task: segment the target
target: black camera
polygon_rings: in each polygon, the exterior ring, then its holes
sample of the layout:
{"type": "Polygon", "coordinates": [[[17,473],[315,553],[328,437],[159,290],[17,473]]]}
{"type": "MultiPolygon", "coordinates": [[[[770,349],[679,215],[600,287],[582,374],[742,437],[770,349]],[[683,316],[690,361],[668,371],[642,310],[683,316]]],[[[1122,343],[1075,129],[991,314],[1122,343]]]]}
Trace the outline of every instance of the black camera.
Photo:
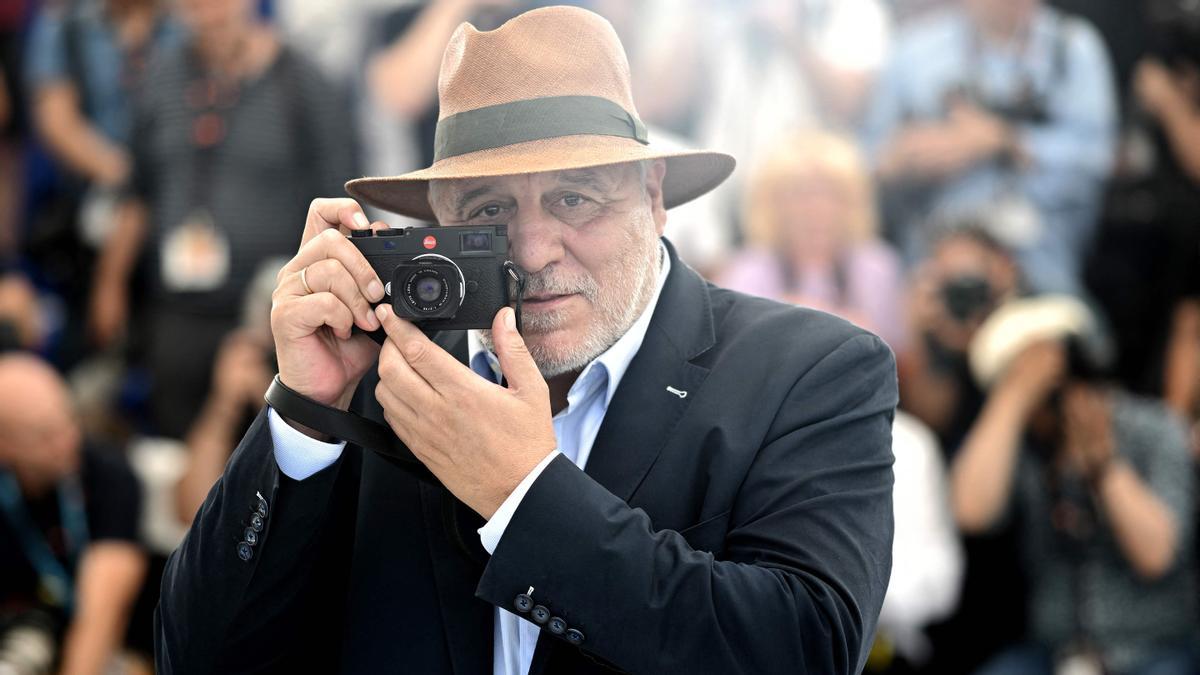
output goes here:
{"type": "Polygon", "coordinates": [[[987,312],[994,303],[994,293],[988,280],[984,277],[966,274],[946,280],[940,288],[941,299],[948,315],[960,323],[965,323],[987,312]]]}
{"type": "MultiPolygon", "coordinates": [[[[390,302],[396,315],[412,322],[427,331],[490,328],[496,313],[510,302],[510,281],[518,282],[519,270],[507,259],[508,239],[506,226],[444,226],[352,231],[350,240],[362,253],[384,284],[385,296],[382,302],[390,302]]],[[[372,336],[382,342],[383,331],[376,331],[372,336]]]]}

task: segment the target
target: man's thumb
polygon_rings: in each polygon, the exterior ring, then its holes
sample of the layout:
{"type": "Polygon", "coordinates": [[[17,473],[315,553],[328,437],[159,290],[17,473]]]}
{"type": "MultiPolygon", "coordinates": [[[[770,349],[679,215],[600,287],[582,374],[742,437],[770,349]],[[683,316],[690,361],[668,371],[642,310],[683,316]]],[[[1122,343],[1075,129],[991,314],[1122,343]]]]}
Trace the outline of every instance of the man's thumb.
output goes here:
{"type": "Polygon", "coordinates": [[[505,306],[497,314],[493,322],[493,338],[501,369],[510,387],[517,390],[534,391],[544,384],[540,371],[529,352],[524,340],[516,328],[514,309],[505,306]]]}

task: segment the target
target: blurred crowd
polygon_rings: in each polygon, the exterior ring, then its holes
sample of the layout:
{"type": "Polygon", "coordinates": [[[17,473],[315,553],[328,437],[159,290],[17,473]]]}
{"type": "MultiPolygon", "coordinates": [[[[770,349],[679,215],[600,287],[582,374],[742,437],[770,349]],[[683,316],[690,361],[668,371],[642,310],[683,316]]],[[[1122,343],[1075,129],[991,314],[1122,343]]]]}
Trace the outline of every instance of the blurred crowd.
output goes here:
{"type": "MultiPolygon", "coordinates": [[[[1200,405],[1200,4],[1185,0],[588,0],[616,26],[630,58],[637,106],[654,142],[726,150],[740,167],[717,192],[671,211],[666,231],[685,261],[719,285],[832,312],[880,334],[897,354],[902,399],[894,427],[896,535],[891,583],[868,668],[869,673],[1194,673],[1200,669],[1196,527],[1200,405]]],[[[464,20],[486,30],[541,2],[505,0],[3,0],[0,17],[0,673],[150,673],[151,621],[162,566],[258,409],[274,369],[268,317],[276,271],[297,247],[305,211],[313,197],[341,195],[346,178],[403,173],[432,162],[439,62],[449,34],[464,20]]],[[[396,227],[414,223],[375,212],[396,227]]]]}

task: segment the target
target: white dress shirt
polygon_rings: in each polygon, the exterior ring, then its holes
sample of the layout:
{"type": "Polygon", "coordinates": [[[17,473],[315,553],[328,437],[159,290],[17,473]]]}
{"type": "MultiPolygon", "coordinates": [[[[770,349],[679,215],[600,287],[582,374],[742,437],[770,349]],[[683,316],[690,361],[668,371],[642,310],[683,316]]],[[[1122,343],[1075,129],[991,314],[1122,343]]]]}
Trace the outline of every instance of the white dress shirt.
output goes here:
{"type": "MultiPolygon", "coordinates": [[[[558,447],[527,475],[479,531],[482,545],[491,554],[498,545],[508,524],[524,496],[547,465],[558,455],[564,455],[583,470],[609,404],[625,372],[641,346],[670,268],[670,261],[664,247],[660,244],[660,270],[655,291],[643,312],[619,340],[585,367],[567,393],[567,406],[556,414],[552,420],[558,447]]],[[[302,480],[337,462],[346,443],[326,443],[313,439],[293,428],[272,409],[268,413],[275,458],[282,473],[296,480],[302,480]]],[[[523,675],[528,674],[541,627],[497,606],[494,611],[493,675],[523,675]]],[[[498,383],[501,375],[498,358],[485,349],[476,331],[468,331],[470,365],[476,373],[498,383]]]]}

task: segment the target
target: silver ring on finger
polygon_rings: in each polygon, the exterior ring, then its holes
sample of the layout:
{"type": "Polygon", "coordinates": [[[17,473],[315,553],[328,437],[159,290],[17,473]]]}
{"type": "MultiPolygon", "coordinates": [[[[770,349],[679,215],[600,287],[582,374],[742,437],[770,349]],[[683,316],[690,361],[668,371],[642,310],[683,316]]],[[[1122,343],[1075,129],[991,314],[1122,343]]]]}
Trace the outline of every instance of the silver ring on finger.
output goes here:
{"type": "Polygon", "coordinates": [[[308,268],[305,267],[300,270],[299,277],[302,285],[304,289],[306,294],[313,294],[313,291],[309,285],[306,280],[306,272],[308,268]]]}

